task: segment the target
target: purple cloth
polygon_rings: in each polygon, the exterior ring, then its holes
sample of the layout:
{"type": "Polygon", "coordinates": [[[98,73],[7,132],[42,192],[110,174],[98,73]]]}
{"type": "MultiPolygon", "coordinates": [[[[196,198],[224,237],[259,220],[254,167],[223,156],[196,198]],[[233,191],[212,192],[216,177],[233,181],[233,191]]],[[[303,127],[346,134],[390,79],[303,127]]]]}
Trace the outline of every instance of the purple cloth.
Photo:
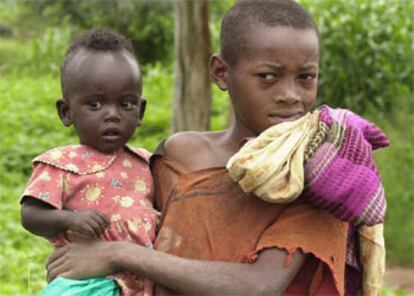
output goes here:
{"type": "Polygon", "coordinates": [[[325,139],[315,152],[305,164],[305,188],[303,196],[317,206],[325,209],[341,220],[357,225],[375,225],[384,221],[386,206],[386,202],[380,176],[372,155],[372,150],[388,146],[389,142],[386,136],[378,127],[350,111],[342,109],[331,109],[325,105],[320,108],[320,125],[326,125],[325,139]]]}
{"type": "Polygon", "coordinates": [[[345,295],[355,295],[361,286],[362,274],[357,260],[358,250],[358,244],[357,225],[375,225],[383,222],[386,210],[386,202],[380,176],[372,154],[372,150],[389,146],[389,140],[381,130],[373,124],[348,110],[342,109],[332,109],[323,104],[320,109],[318,137],[319,141],[318,147],[314,147],[314,154],[305,162],[305,188],[302,196],[318,207],[323,208],[341,220],[351,223],[347,242],[345,290],[345,295]]]}

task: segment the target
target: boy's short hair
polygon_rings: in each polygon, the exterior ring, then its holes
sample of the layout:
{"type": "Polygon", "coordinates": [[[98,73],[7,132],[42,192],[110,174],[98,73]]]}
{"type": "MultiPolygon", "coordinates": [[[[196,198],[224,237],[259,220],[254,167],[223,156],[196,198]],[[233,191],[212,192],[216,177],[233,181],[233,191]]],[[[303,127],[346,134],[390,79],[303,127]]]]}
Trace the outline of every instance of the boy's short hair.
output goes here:
{"type": "Polygon", "coordinates": [[[115,52],[123,50],[127,50],[136,60],[135,52],[132,43],[122,35],[115,32],[109,29],[101,29],[95,28],[86,32],[79,37],[73,40],[70,47],[67,51],[64,57],[63,63],[61,65],[61,85],[62,91],[64,98],[67,91],[66,78],[67,66],[71,60],[80,49],[84,49],[92,51],[101,52],[115,52]]]}
{"type": "Polygon", "coordinates": [[[239,57],[240,53],[248,42],[249,35],[252,27],[260,24],[271,27],[279,26],[284,27],[288,27],[298,29],[313,29],[318,35],[318,29],[312,18],[304,8],[293,0],[241,0],[228,10],[223,19],[221,25],[220,39],[221,55],[229,64],[234,65],[239,57]]]}

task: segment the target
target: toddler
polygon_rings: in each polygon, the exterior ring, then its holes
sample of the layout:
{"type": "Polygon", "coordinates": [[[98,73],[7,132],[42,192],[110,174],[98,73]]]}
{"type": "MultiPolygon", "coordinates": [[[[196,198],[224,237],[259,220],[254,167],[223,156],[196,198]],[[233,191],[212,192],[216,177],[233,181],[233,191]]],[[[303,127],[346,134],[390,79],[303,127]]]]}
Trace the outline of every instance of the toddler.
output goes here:
{"type": "MultiPolygon", "coordinates": [[[[142,80],[139,65],[130,42],[123,37],[109,30],[93,29],[73,42],[64,59],[61,70],[61,81],[63,97],[56,102],[59,117],[65,126],[73,125],[79,138],[80,144],[55,148],[33,159],[33,173],[22,198],[22,223],[25,228],[34,234],[50,238],[56,246],[61,246],[75,237],[97,238],[109,241],[125,240],[152,248],[158,214],[153,208],[153,183],[148,164],[150,153],[143,149],[135,149],[126,145],[143,118],[146,102],[142,97],[142,80]]],[[[39,295],[147,295],[151,293],[151,284],[139,277],[130,273],[124,272],[104,278],[97,277],[84,280],[73,280],[60,277],[52,281],[39,295]]]]}

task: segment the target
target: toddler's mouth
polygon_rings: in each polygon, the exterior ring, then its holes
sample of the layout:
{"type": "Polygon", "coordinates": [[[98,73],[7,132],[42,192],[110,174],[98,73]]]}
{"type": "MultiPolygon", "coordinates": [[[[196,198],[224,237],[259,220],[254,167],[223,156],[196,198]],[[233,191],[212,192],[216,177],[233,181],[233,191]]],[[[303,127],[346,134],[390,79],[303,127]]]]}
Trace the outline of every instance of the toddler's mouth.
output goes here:
{"type": "Polygon", "coordinates": [[[119,129],[115,128],[107,128],[102,134],[102,138],[103,136],[104,140],[112,142],[118,140],[122,135],[121,131],[119,129]]]}

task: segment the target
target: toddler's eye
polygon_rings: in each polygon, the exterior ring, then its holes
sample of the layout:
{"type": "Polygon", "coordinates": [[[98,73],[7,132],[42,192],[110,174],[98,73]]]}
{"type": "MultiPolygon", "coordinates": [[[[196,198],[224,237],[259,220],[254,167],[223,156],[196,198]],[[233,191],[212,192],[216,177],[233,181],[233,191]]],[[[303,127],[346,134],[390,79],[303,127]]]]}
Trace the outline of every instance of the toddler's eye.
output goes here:
{"type": "Polygon", "coordinates": [[[97,100],[92,100],[88,102],[88,104],[90,108],[95,110],[99,109],[102,105],[101,102],[100,102],[97,100]]]}
{"type": "Polygon", "coordinates": [[[130,100],[125,100],[121,102],[121,107],[125,108],[126,109],[131,109],[135,104],[136,106],[136,103],[130,100]]]}

